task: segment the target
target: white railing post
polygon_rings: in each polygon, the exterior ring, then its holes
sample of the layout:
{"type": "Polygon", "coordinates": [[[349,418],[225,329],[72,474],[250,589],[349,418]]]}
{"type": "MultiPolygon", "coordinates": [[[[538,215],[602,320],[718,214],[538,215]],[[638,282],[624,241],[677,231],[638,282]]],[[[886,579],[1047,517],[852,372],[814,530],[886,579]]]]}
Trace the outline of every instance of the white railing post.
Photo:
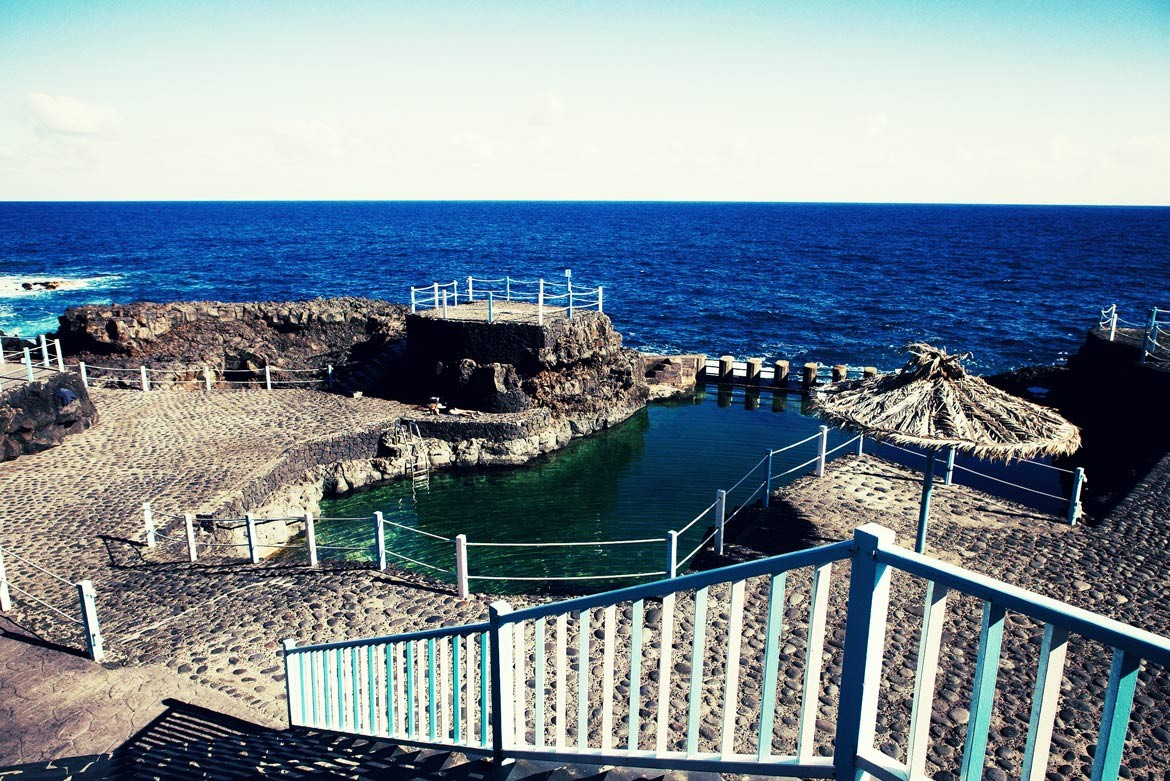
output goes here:
{"type": "Polygon", "coordinates": [[[440,304],[439,287],[438,283],[436,281],[432,286],[434,308],[439,308],[440,304]]]}
{"type": "Polygon", "coordinates": [[[305,516],[305,532],[310,566],[314,567],[318,566],[318,557],[316,544],[314,519],[312,513],[306,511],[305,516]]]}
{"type": "Polygon", "coordinates": [[[375,536],[375,562],[379,571],[385,571],[387,566],[384,522],[383,513],[379,511],[374,512],[375,536]]]}
{"type": "Polygon", "coordinates": [[[188,549],[189,561],[193,563],[197,561],[198,557],[194,525],[194,515],[187,512],[184,516],[186,538],[188,549]]]}
{"type": "Polygon", "coordinates": [[[455,546],[457,593],[458,597],[462,599],[466,598],[469,594],[468,569],[467,548],[467,539],[465,534],[457,534],[454,540],[455,546]]]}
{"type": "Polygon", "coordinates": [[[270,367],[266,365],[265,368],[265,382],[267,391],[272,391],[272,384],[271,380],[270,367]]]}
{"type": "Polygon", "coordinates": [[[140,368],[141,387],[144,392],[149,392],[150,387],[147,368],[143,364],[140,368]]]}
{"type": "Polygon", "coordinates": [[[511,280],[509,276],[505,276],[505,287],[506,301],[509,302],[511,301],[511,280]]]}
{"type": "Polygon", "coordinates": [[[255,520],[253,514],[247,513],[245,517],[247,537],[250,559],[252,564],[259,564],[259,554],[258,547],[256,543],[256,535],[255,520]]]}
{"type": "Polygon", "coordinates": [[[152,548],[156,546],[156,530],[154,525],[152,508],[149,502],[143,503],[143,513],[145,532],[145,538],[147,547],[152,548]]]}
{"type": "Polygon", "coordinates": [[[77,585],[83,625],[86,637],[88,655],[94,662],[100,662],[104,656],[104,648],[97,614],[95,597],[92,582],[88,580],[81,580],[77,585]]]}
{"type": "Polygon", "coordinates": [[[953,475],[955,464],[956,451],[954,446],[950,446],[947,450],[944,478],[944,485],[953,485],[953,475]]]}
{"type": "Polygon", "coordinates": [[[473,277],[468,275],[467,280],[467,299],[470,304],[473,300],[473,277]]]}
{"type": "Polygon", "coordinates": [[[571,276],[567,274],[566,279],[567,294],[568,298],[567,319],[572,319],[573,307],[574,307],[572,283],[571,280],[571,276]]]}
{"type": "Polygon", "coordinates": [[[1110,323],[1109,342],[1114,342],[1118,318],[1116,307],[1115,303],[1112,308],[1113,310],[1110,319],[1110,323]]]}
{"type": "Polygon", "coordinates": [[[210,392],[212,388],[212,376],[209,367],[204,366],[202,370],[203,371],[205,390],[206,392],[210,392]]]}
{"type": "Polygon", "coordinates": [[[494,293],[490,291],[488,292],[487,311],[487,317],[488,323],[494,323],[494,318],[493,308],[494,304],[494,293]]]}
{"type": "Polygon", "coordinates": [[[666,574],[668,578],[676,578],[678,563],[678,532],[671,530],[668,531],[665,539],[666,543],[666,574]]]}
{"type": "Polygon", "coordinates": [[[1070,494],[1070,498],[1067,515],[1068,522],[1070,526],[1075,525],[1077,521],[1082,515],[1081,498],[1082,490],[1085,479],[1084,468],[1078,467],[1074,470],[1073,477],[1073,485],[1070,494]]]}
{"type": "Polygon", "coordinates": [[[448,293],[445,289],[442,292],[442,313],[443,319],[448,319],[448,293]]]}
{"type": "Polygon", "coordinates": [[[889,567],[876,561],[877,549],[894,543],[894,532],[870,522],[855,530],[856,551],[852,560],[847,609],[837,723],[835,734],[834,766],[836,779],[861,780],[865,774],[854,764],[860,748],[872,749],[875,728],[889,597],[890,581],[889,567]]]}
{"type": "Polygon", "coordinates": [[[537,307],[538,305],[538,325],[543,326],[544,320],[544,314],[543,310],[544,306],[544,281],[542,277],[538,281],[537,307]]]}
{"type": "Polygon", "coordinates": [[[10,593],[3,556],[3,550],[0,548],[0,611],[6,612],[12,609],[10,593]]]}
{"type": "Polygon", "coordinates": [[[83,383],[83,387],[88,389],[89,387],[87,368],[84,362],[79,362],[79,372],[83,383]]]}
{"type": "Polygon", "coordinates": [[[333,391],[334,387],[334,368],[331,364],[327,366],[327,378],[328,388],[333,391]]]}
{"type": "Polygon", "coordinates": [[[458,280],[452,280],[452,299],[453,297],[452,305],[458,306],[458,280]]]}
{"type": "Polygon", "coordinates": [[[864,435],[859,433],[857,437],[857,456],[864,456],[864,435]]]}
{"type": "Polygon", "coordinates": [[[724,551],[724,542],[726,499],[727,492],[722,489],[717,489],[716,493],[715,508],[715,520],[716,524],[714,540],[715,551],[717,555],[722,556],[724,551]]]}
{"type": "Polygon", "coordinates": [[[34,371],[30,351],[26,346],[23,350],[24,365],[25,364],[28,382],[30,383],[34,382],[34,371]]]}
{"type": "Polygon", "coordinates": [[[411,309],[412,314],[417,312],[416,289],[412,286],[410,289],[410,293],[411,309]]]}
{"type": "Polygon", "coordinates": [[[45,369],[50,367],[50,359],[46,336],[43,334],[40,335],[39,345],[42,357],[42,365],[45,369]]]}
{"type": "MultiPolygon", "coordinates": [[[[501,617],[513,612],[511,606],[502,600],[489,604],[489,634],[491,697],[491,724],[494,771],[493,775],[503,776],[502,768],[506,760],[505,749],[511,745],[514,718],[513,709],[513,646],[511,625],[502,623],[501,617]]],[[[585,660],[579,660],[583,665],[585,660]]]]}
{"type": "Polygon", "coordinates": [[[770,505],[771,484],[773,479],[773,452],[770,448],[767,452],[767,471],[764,495],[763,500],[763,507],[767,509],[770,505]]]}
{"type": "Polygon", "coordinates": [[[817,458],[815,475],[819,478],[823,477],[825,470],[829,427],[823,424],[819,429],[819,437],[817,441],[817,458]]]}
{"type": "Polygon", "coordinates": [[[597,302],[598,312],[603,314],[603,286],[598,286],[597,291],[597,302]]]}
{"type": "Polygon", "coordinates": [[[1152,352],[1151,347],[1156,341],[1157,315],[1158,311],[1156,307],[1151,310],[1145,335],[1143,341],[1142,351],[1139,363],[1144,364],[1149,353],[1152,352]]]}
{"type": "Polygon", "coordinates": [[[54,345],[56,356],[56,361],[59,372],[65,372],[62,352],[60,341],[59,339],[54,339],[54,345]]]}

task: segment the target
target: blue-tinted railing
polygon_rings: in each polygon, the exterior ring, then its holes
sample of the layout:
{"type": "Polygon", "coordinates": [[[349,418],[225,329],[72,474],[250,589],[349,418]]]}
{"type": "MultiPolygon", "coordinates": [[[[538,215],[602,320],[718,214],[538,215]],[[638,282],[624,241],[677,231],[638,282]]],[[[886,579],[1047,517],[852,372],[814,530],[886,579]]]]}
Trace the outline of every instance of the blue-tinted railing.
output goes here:
{"type": "MultiPolygon", "coordinates": [[[[1170,640],[895,546],[892,532],[872,524],[858,529],[853,540],[739,565],[512,612],[506,603],[491,604],[489,622],[404,635],[302,647],[284,643],[291,725],[381,737],[409,744],[491,754],[498,761],[519,758],[578,763],[851,779],[866,771],[881,779],[923,778],[932,755],[931,721],[937,710],[965,704],[970,713],[958,773],[962,779],[982,779],[987,760],[1000,654],[1008,615],[1024,616],[1044,626],[1041,644],[1013,648],[1013,660],[1030,649],[1037,673],[1025,744],[1016,759],[1023,778],[1044,778],[1063,683],[1080,702],[1098,699],[1100,716],[1091,778],[1115,778],[1123,760],[1131,706],[1141,665],[1170,667],[1170,640]],[[919,646],[912,684],[900,682],[912,705],[905,745],[889,748],[891,710],[880,705],[878,694],[902,668],[887,674],[882,664],[892,651],[888,635],[912,633],[919,614],[919,646]],[[948,600],[977,599],[983,616],[978,631],[959,626],[954,644],[978,637],[972,687],[967,702],[936,698],[936,681],[963,664],[964,650],[943,644],[948,600]],[[1066,653],[1072,637],[1104,644],[1111,652],[1111,672],[1102,698],[1086,690],[1093,675],[1064,678],[1066,653]],[[892,596],[899,623],[890,631],[892,574],[916,578],[925,589],[925,602],[916,609],[903,582],[892,596]],[[831,596],[833,564],[849,560],[848,599],[831,596]],[[836,677],[823,675],[825,663],[840,665],[839,687],[831,691],[835,711],[826,715],[821,704],[836,677]],[[844,615],[844,649],[826,642],[827,630],[844,615]]],[[[951,620],[964,621],[966,611],[957,609],[951,620]]]]}

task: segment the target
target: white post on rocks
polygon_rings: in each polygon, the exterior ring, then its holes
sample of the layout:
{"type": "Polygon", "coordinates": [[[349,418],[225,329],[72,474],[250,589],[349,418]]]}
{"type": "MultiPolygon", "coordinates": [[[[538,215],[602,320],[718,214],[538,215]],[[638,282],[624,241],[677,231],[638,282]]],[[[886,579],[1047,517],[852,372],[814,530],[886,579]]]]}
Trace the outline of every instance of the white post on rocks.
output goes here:
{"type": "Polygon", "coordinates": [[[1115,340],[1116,330],[1118,318],[1116,307],[1114,303],[1112,313],[1110,319],[1109,341],[1112,342],[1115,340]]]}
{"type": "Polygon", "coordinates": [[[432,286],[433,298],[434,304],[434,308],[439,308],[440,304],[439,287],[438,283],[436,281],[432,286]]]}
{"type": "Polygon", "coordinates": [[[204,366],[203,369],[204,381],[205,387],[205,391],[210,392],[212,387],[212,376],[209,367],[204,366]]]}
{"type": "Polygon", "coordinates": [[[184,517],[186,537],[190,562],[196,562],[198,557],[194,526],[194,515],[188,512],[184,517]]]}
{"type": "Polygon", "coordinates": [[[143,503],[143,512],[145,531],[145,536],[147,547],[152,548],[156,546],[156,531],[153,519],[153,514],[150,502],[143,503]]]}
{"type": "Polygon", "coordinates": [[[309,558],[309,564],[314,567],[318,566],[318,557],[316,544],[314,518],[311,512],[305,512],[305,532],[309,558]]]}
{"type": "Polygon", "coordinates": [[[253,514],[247,513],[245,517],[248,544],[250,559],[252,564],[259,564],[259,553],[256,538],[255,520],[253,514]]]}
{"type": "Polygon", "coordinates": [[[89,387],[87,368],[84,362],[79,362],[79,370],[82,381],[84,387],[88,389],[89,387]]]}
{"type": "Polygon", "coordinates": [[[148,373],[147,369],[144,365],[140,367],[141,384],[143,392],[149,392],[150,388],[148,373]]]}
{"type": "Polygon", "coordinates": [[[1081,500],[1081,496],[1083,485],[1085,481],[1085,475],[1083,467],[1078,467],[1074,470],[1072,491],[1071,489],[1070,498],[1067,517],[1070,526],[1075,525],[1077,520],[1082,515],[1081,500]]]}
{"type": "Polygon", "coordinates": [[[59,339],[54,339],[54,347],[56,355],[56,360],[58,371],[64,372],[64,366],[61,345],[59,339]]]}
{"type": "Polygon", "coordinates": [[[767,509],[770,505],[771,484],[773,480],[773,451],[769,448],[766,455],[767,463],[767,471],[764,495],[763,498],[763,507],[767,509]]]}
{"type": "Polygon", "coordinates": [[[544,306],[544,281],[541,277],[538,281],[537,305],[538,307],[538,325],[543,326],[544,322],[544,314],[543,310],[544,306]]]}
{"type": "Polygon", "coordinates": [[[597,291],[597,302],[598,312],[603,314],[603,286],[598,286],[597,291]]]}
{"type": "Polygon", "coordinates": [[[857,456],[864,456],[864,444],[865,442],[863,434],[858,434],[857,441],[857,456]]]}
{"type": "Polygon", "coordinates": [[[47,340],[45,335],[41,333],[39,344],[42,357],[42,366],[46,368],[51,367],[47,340]]]}
{"type": "Polygon", "coordinates": [[[567,319],[572,319],[573,303],[573,291],[572,284],[571,269],[565,269],[566,285],[568,300],[567,319]]]}
{"type": "Polygon", "coordinates": [[[823,424],[819,429],[818,449],[815,475],[819,478],[824,476],[826,460],[829,427],[823,424]]]}
{"type": "Polygon", "coordinates": [[[677,553],[678,535],[677,531],[671,530],[667,532],[666,541],[667,548],[666,559],[666,574],[668,578],[675,578],[678,566],[677,559],[677,553]]]}
{"type": "Polygon", "coordinates": [[[0,611],[6,612],[11,610],[11,600],[9,587],[6,575],[2,549],[0,549],[0,611]]]}
{"type": "Polygon", "coordinates": [[[467,539],[465,534],[458,534],[455,539],[456,574],[457,586],[457,594],[460,599],[466,598],[469,594],[467,548],[467,539]]]}
{"type": "Polygon", "coordinates": [[[385,571],[387,566],[384,522],[383,513],[379,511],[374,512],[375,536],[375,562],[379,571],[385,571]]]}
{"type": "Polygon", "coordinates": [[[412,314],[417,312],[416,290],[413,286],[410,288],[411,310],[412,314]]]}
{"type": "Polygon", "coordinates": [[[493,291],[488,291],[487,312],[487,319],[489,324],[494,322],[494,314],[493,310],[494,306],[494,295],[493,291]]]}
{"type": "Polygon", "coordinates": [[[270,369],[269,365],[265,365],[265,377],[266,391],[272,391],[272,385],[270,369]]]}
{"type": "Polygon", "coordinates": [[[726,507],[726,498],[727,492],[721,488],[716,491],[715,510],[715,516],[716,526],[714,540],[715,551],[717,555],[722,556],[724,551],[724,538],[726,507]]]}
{"type": "Polygon", "coordinates": [[[467,299],[469,303],[473,301],[473,277],[468,275],[467,280],[467,299]]]}
{"type": "Polygon", "coordinates": [[[28,382],[30,383],[34,382],[34,371],[30,351],[27,347],[23,349],[23,356],[26,369],[28,382]]]}
{"type": "Polygon", "coordinates": [[[81,580],[77,585],[84,629],[86,636],[88,654],[93,661],[100,662],[104,656],[103,643],[97,613],[95,596],[91,580],[81,580]]]}

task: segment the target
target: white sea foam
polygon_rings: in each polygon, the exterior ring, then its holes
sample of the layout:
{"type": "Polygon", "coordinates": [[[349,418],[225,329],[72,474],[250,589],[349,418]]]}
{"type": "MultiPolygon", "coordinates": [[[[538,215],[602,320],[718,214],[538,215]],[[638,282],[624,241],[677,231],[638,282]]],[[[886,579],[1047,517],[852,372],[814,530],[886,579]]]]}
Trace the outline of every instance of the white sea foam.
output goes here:
{"type": "Polygon", "coordinates": [[[50,275],[37,276],[25,275],[0,275],[0,298],[19,298],[29,296],[51,295],[56,292],[116,287],[122,276],[114,274],[83,277],[58,276],[50,275]],[[47,290],[43,288],[25,289],[24,284],[34,285],[46,282],[59,283],[55,290],[47,290]]]}

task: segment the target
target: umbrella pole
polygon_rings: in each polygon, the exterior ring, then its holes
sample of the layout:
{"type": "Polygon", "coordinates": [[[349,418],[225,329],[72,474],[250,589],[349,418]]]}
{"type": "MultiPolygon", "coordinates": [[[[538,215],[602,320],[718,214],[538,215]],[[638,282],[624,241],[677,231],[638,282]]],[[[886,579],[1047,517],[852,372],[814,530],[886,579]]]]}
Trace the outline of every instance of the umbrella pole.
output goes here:
{"type": "Polygon", "coordinates": [[[915,546],[915,552],[924,553],[928,518],[930,509],[931,496],[933,487],[935,467],[935,461],[938,450],[933,448],[927,451],[927,461],[924,473],[922,494],[917,535],[915,546]]]}

